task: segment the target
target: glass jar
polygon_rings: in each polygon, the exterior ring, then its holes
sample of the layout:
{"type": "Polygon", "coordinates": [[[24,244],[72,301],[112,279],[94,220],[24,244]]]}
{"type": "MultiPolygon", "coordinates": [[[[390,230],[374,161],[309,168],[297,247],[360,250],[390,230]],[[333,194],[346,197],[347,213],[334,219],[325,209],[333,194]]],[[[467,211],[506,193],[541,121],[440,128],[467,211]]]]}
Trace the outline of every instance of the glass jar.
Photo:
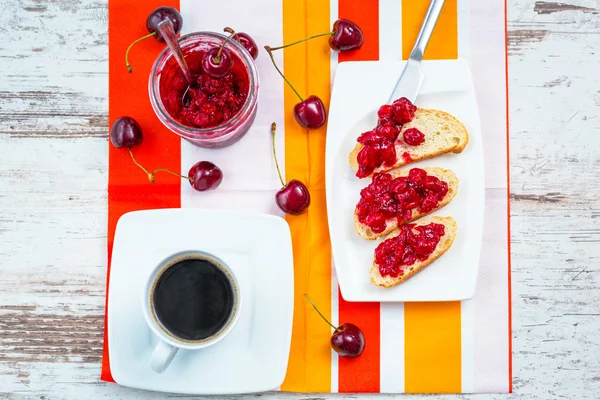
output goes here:
{"type": "MultiPolygon", "coordinates": [[[[160,121],[169,129],[179,136],[197,146],[209,148],[225,147],[232,144],[241,138],[249,129],[253,122],[256,115],[258,98],[259,82],[257,69],[253,59],[241,44],[233,40],[228,40],[224,47],[241,61],[248,75],[249,89],[244,103],[238,111],[230,119],[219,125],[208,128],[192,127],[185,125],[173,118],[163,103],[161,95],[161,75],[167,66],[176,62],[168,46],[159,54],[153,65],[149,79],[149,96],[153,108],[160,121]]],[[[196,51],[206,50],[212,47],[220,47],[227,37],[221,34],[212,32],[195,32],[180,37],[178,40],[184,55],[187,56],[196,51]]]]}

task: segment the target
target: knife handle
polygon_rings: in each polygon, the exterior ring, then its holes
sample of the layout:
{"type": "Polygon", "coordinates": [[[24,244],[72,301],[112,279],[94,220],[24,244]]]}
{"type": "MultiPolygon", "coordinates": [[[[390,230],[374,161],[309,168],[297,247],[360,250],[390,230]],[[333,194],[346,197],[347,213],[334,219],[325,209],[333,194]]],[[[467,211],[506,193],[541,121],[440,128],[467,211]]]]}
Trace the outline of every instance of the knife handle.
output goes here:
{"type": "Polygon", "coordinates": [[[422,25],[414,47],[408,59],[416,61],[421,61],[427,45],[435,27],[444,4],[446,0],[431,0],[425,19],[422,25]]]}

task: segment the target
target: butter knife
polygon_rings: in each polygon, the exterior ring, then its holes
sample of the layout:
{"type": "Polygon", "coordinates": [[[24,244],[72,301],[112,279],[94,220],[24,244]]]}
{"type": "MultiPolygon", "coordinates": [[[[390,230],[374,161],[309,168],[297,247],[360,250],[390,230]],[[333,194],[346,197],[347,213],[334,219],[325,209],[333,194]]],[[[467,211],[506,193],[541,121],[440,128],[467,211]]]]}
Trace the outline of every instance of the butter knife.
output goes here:
{"type": "Polygon", "coordinates": [[[424,79],[421,63],[426,47],[432,34],[444,4],[445,0],[431,0],[427,13],[414,46],[404,69],[388,101],[390,103],[401,97],[405,97],[413,103],[416,99],[424,79]]]}

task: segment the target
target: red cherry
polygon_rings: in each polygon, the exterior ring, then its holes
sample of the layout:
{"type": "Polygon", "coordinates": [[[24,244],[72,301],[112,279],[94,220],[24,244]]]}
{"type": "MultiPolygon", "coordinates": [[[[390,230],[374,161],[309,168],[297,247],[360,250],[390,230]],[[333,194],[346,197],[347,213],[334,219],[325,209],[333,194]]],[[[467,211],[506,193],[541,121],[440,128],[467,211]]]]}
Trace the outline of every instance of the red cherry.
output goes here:
{"type": "Polygon", "coordinates": [[[149,14],[146,22],[146,26],[149,32],[154,34],[156,40],[161,42],[165,40],[160,33],[158,29],[158,24],[168,18],[172,22],[175,33],[178,34],[180,33],[182,27],[183,21],[182,17],[178,10],[172,7],[166,6],[162,6],[157,8],[149,14]]]}
{"type": "Polygon", "coordinates": [[[361,47],[364,41],[364,36],[362,31],[354,22],[344,19],[337,19],[333,25],[333,34],[329,39],[329,45],[331,49],[338,51],[345,51],[357,49],[361,47]]]}
{"type": "Polygon", "coordinates": [[[345,323],[339,326],[333,334],[330,340],[331,346],[340,356],[355,358],[363,352],[365,344],[365,339],[361,330],[354,324],[345,323]]]}
{"type": "Polygon", "coordinates": [[[110,130],[110,141],[116,148],[137,146],[142,143],[143,139],[142,130],[138,123],[135,119],[126,116],[118,118],[113,124],[110,130]]]}
{"type": "MultiPolygon", "coordinates": [[[[321,127],[326,121],[327,115],[325,107],[322,101],[319,97],[312,95],[305,99],[304,99],[287,79],[278,67],[275,61],[272,53],[273,49],[269,46],[265,46],[265,49],[269,55],[273,65],[279,74],[294,92],[301,101],[294,106],[294,116],[297,122],[303,127],[311,129],[321,127]]],[[[280,48],[287,47],[288,46],[284,46],[280,48]]]]}
{"type": "Polygon", "coordinates": [[[310,194],[306,186],[301,182],[295,179],[290,181],[285,185],[276,194],[276,203],[283,212],[294,215],[300,215],[306,211],[310,204],[310,194]]]}
{"type": "Polygon", "coordinates": [[[202,70],[208,75],[213,78],[221,78],[230,72],[233,65],[233,61],[229,51],[221,47],[216,47],[208,50],[204,55],[202,61],[202,70]]]}
{"type": "Polygon", "coordinates": [[[275,197],[276,203],[281,210],[287,214],[300,215],[306,211],[310,204],[310,194],[307,187],[301,182],[295,179],[291,180],[286,184],[283,180],[277,158],[275,147],[276,124],[273,122],[271,126],[272,150],[277,171],[282,187],[276,194],[275,197]]]}
{"type": "Polygon", "coordinates": [[[211,162],[206,161],[202,161],[193,165],[188,172],[188,178],[191,186],[198,191],[204,191],[217,188],[223,180],[223,174],[221,169],[211,162]]]}
{"type": "Polygon", "coordinates": [[[128,59],[128,54],[133,45],[144,39],[154,36],[157,41],[164,42],[164,40],[158,28],[159,23],[168,18],[172,23],[175,34],[179,34],[181,30],[183,22],[182,16],[177,9],[167,6],[161,6],[152,11],[149,15],[146,21],[147,30],[151,33],[132,42],[126,51],[126,66],[129,73],[131,73],[132,69],[128,59]]]}
{"type": "Polygon", "coordinates": [[[321,127],[326,121],[326,109],[321,99],[316,96],[312,95],[299,103],[296,104],[294,108],[294,116],[297,122],[302,126],[306,128],[312,129],[321,127]]]}
{"type": "Polygon", "coordinates": [[[236,32],[232,29],[227,27],[223,30],[233,35],[233,39],[242,45],[246,49],[253,59],[257,59],[259,49],[256,43],[250,35],[246,33],[242,32],[236,32]]]}
{"type": "Polygon", "coordinates": [[[304,296],[323,319],[327,323],[334,329],[334,331],[330,339],[330,345],[340,356],[353,358],[361,355],[364,349],[366,342],[363,333],[356,325],[348,323],[341,324],[340,326],[336,327],[320,312],[316,306],[308,296],[306,293],[304,296]]]}

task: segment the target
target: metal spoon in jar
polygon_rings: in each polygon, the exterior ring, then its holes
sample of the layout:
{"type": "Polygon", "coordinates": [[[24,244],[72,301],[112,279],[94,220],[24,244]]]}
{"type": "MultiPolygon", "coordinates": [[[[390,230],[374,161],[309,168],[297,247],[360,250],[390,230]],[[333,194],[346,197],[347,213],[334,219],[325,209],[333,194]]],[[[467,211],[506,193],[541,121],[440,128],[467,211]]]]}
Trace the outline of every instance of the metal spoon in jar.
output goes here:
{"type": "Polygon", "coordinates": [[[165,40],[182,71],[188,83],[188,86],[183,94],[182,101],[184,108],[188,105],[190,100],[189,95],[189,91],[191,87],[196,86],[196,83],[191,72],[190,71],[185,60],[182,50],[177,40],[175,31],[172,22],[167,18],[158,24],[158,30],[159,32],[165,40]]]}

